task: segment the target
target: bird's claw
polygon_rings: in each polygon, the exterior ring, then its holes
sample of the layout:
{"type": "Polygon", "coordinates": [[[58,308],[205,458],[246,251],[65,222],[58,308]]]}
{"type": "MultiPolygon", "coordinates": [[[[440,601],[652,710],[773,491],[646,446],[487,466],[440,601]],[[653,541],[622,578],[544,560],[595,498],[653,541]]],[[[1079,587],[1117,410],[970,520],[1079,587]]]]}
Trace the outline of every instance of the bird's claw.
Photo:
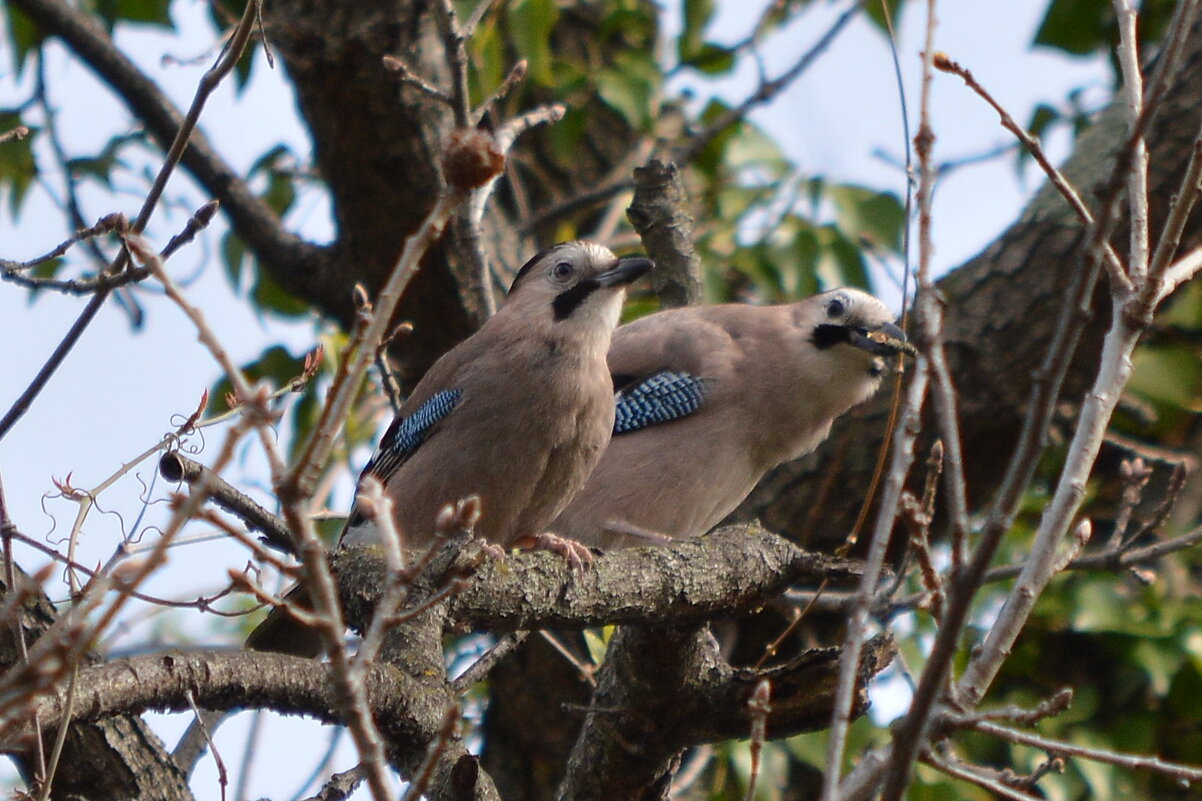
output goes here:
{"type": "Polygon", "coordinates": [[[593,564],[594,558],[590,548],[579,542],[549,532],[545,532],[534,537],[536,548],[550,551],[563,556],[577,573],[582,574],[586,568],[593,564]]]}
{"type": "Polygon", "coordinates": [[[494,560],[499,561],[504,561],[506,556],[506,552],[504,548],[497,544],[482,540],[478,540],[481,554],[494,560]]]}

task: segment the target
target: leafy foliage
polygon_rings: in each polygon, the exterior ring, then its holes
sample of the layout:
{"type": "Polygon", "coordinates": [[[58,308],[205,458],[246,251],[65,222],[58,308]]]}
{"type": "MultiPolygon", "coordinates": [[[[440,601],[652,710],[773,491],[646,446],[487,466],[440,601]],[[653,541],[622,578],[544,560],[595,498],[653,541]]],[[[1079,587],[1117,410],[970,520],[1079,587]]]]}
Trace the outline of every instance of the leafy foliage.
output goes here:
{"type": "MultiPolygon", "coordinates": [[[[1113,6],[1110,0],[1051,0],[1035,39],[1036,44],[1055,48],[1074,55],[1084,55],[1096,52],[1110,53],[1118,38],[1113,6]]],[[[1147,45],[1157,41],[1162,37],[1171,18],[1175,4],[1174,0],[1150,0],[1139,5],[1140,21],[1139,33],[1141,44],[1147,45]]]]}
{"type": "MultiPolygon", "coordinates": [[[[22,139],[14,138],[0,144],[0,192],[7,191],[14,216],[18,214],[25,195],[38,173],[32,150],[33,142],[37,132],[31,128],[30,135],[22,139]]],[[[0,110],[0,133],[6,133],[21,125],[21,118],[18,112],[0,110]]]]}

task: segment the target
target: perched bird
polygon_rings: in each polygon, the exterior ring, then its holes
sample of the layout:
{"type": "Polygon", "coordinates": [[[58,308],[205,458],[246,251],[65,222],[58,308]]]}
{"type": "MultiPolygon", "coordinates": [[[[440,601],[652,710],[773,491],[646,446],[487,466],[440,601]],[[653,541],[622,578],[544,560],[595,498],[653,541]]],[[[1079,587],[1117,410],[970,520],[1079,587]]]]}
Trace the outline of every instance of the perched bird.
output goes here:
{"type": "Polygon", "coordinates": [[[913,350],[881,301],[857,289],[837,289],[791,304],[759,307],[739,304],[679,308],[656,313],[617,329],[608,358],[617,404],[614,435],[599,465],[550,528],[558,534],[605,549],[703,534],[731,513],[769,469],[810,452],[827,436],[836,417],[875,393],[885,369],[884,356],[913,350]]]}
{"type": "MultiPolygon", "coordinates": [[[[621,311],[626,286],[654,266],[647,258],[618,258],[604,246],[577,240],[555,246],[529,260],[516,275],[505,303],[475,334],[442,356],[426,373],[387,430],[361,476],[379,479],[392,502],[394,523],[408,548],[429,546],[441,507],[473,495],[479,497],[480,516],[475,533],[490,543],[505,547],[534,543],[582,485],[602,455],[614,425],[614,395],[605,357],[621,311]]],[[[315,637],[279,607],[251,635],[246,644],[254,649],[314,656],[320,651],[315,637]]],[[[380,534],[375,522],[353,507],[340,542],[348,544],[369,543],[380,534]]]]}

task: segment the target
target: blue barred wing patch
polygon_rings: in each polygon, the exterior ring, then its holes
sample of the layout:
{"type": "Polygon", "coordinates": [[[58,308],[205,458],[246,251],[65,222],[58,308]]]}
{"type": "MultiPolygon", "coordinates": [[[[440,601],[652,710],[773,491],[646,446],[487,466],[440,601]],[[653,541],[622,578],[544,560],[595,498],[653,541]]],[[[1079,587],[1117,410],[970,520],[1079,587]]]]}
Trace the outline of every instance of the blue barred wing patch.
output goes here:
{"type": "Polygon", "coordinates": [[[408,416],[396,418],[388,428],[375,453],[365,468],[364,473],[372,473],[385,483],[395,470],[408,459],[426,439],[433,427],[456,407],[462,397],[462,390],[443,390],[432,396],[408,416]]]}
{"type": "Polygon", "coordinates": [[[615,397],[616,410],[613,434],[618,435],[688,416],[700,408],[705,394],[705,384],[703,380],[685,372],[663,371],[622,389],[615,397]]]}

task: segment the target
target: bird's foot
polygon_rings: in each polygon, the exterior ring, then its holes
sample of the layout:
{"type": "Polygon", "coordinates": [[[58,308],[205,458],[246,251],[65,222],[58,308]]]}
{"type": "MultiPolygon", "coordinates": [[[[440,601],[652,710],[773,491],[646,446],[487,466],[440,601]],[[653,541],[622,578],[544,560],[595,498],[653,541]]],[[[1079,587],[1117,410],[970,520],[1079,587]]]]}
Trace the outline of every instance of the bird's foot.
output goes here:
{"type": "Polygon", "coordinates": [[[590,548],[579,542],[549,532],[545,532],[534,537],[534,547],[540,549],[547,550],[563,556],[577,573],[583,573],[587,567],[592,565],[594,558],[590,548]]]}
{"type": "Polygon", "coordinates": [[[496,561],[504,561],[506,556],[506,552],[504,548],[496,543],[492,543],[482,539],[478,539],[477,543],[483,556],[488,557],[496,561]]]}

